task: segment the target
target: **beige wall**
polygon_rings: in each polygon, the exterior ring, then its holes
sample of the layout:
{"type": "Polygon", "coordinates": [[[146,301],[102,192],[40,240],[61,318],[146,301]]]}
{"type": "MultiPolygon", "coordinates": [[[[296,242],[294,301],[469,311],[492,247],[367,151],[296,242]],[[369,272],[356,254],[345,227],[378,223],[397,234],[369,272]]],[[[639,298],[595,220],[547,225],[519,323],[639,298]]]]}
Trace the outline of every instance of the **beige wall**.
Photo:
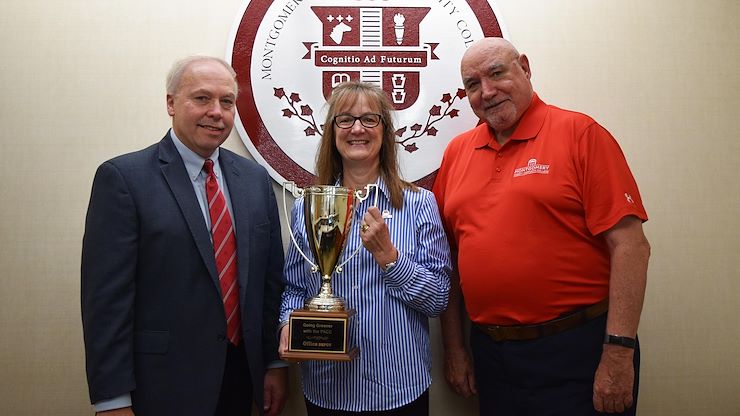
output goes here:
{"type": "MultiPolygon", "coordinates": [[[[643,372],[640,405],[642,415],[740,415],[739,305],[740,281],[740,188],[737,171],[740,161],[740,2],[733,0],[497,0],[511,39],[530,57],[535,88],[546,101],[591,114],[617,136],[639,182],[650,217],[645,229],[653,247],[646,302],[640,332],[643,348],[643,372]]],[[[240,7],[240,0],[204,1],[4,0],[0,5],[0,123],[2,145],[0,179],[0,415],[90,415],[86,392],[79,308],[79,257],[84,215],[94,170],[100,162],[117,154],[146,146],[161,137],[169,123],[165,109],[163,79],[172,60],[194,52],[224,56],[232,22],[240,7]]],[[[436,380],[432,387],[433,415],[473,414],[474,407],[451,395],[439,376],[439,348],[436,344],[436,380]]],[[[293,399],[286,414],[302,415],[299,390],[293,385],[293,399]]],[[[226,146],[247,155],[244,145],[234,135],[226,146]]]]}

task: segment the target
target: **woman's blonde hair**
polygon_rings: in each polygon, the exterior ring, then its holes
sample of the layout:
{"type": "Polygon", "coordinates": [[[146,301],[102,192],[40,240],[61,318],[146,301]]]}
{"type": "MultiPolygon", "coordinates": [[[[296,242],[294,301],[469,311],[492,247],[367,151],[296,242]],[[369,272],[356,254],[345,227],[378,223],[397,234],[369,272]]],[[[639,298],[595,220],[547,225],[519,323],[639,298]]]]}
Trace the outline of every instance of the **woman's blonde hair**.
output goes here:
{"type": "Polygon", "coordinates": [[[397,209],[401,208],[403,204],[403,190],[407,188],[417,190],[415,185],[400,178],[397,151],[397,145],[395,141],[395,129],[393,125],[392,116],[393,107],[384,91],[373,84],[352,81],[342,83],[335,87],[327,103],[328,109],[323,128],[323,133],[316,159],[317,183],[325,185],[333,185],[341,176],[343,169],[342,158],[336,146],[336,138],[334,124],[334,117],[351,106],[361,96],[365,98],[369,106],[381,116],[382,130],[382,139],[379,158],[380,175],[389,191],[392,206],[397,209]]]}

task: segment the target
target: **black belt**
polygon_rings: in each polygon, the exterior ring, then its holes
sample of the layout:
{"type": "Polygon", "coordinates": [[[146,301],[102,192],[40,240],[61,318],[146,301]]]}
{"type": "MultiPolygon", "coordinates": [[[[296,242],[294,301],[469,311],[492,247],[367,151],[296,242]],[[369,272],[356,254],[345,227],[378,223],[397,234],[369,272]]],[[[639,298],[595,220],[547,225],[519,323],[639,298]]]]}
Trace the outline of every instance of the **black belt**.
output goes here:
{"type": "Polygon", "coordinates": [[[476,324],[476,326],[491,337],[495,342],[510,341],[516,341],[531,340],[552,335],[574,328],[602,315],[608,311],[608,298],[588,307],[562,317],[538,324],[515,326],[504,326],[480,324],[476,324]]]}

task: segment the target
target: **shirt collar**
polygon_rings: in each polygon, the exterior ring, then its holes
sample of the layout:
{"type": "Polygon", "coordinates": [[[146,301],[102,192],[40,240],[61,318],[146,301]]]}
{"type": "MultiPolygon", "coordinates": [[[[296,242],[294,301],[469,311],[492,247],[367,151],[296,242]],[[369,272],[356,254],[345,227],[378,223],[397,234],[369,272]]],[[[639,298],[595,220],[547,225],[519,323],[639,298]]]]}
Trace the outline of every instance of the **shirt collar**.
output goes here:
{"type": "MultiPolygon", "coordinates": [[[[533,93],[532,101],[527,109],[520,119],[519,123],[509,139],[512,140],[527,140],[535,138],[543,126],[548,110],[547,105],[540,99],[536,93],[533,93]]],[[[475,148],[481,148],[487,146],[498,148],[501,146],[494,146],[495,138],[492,132],[486,123],[482,123],[476,127],[475,135],[473,142],[475,148]]]]}
{"type": "Polygon", "coordinates": [[[390,196],[389,191],[382,177],[379,177],[377,182],[378,188],[388,201],[390,201],[390,196]]]}
{"type": "MultiPolygon", "coordinates": [[[[202,172],[204,163],[206,159],[202,157],[187,147],[176,135],[173,129],[170,129],[170,135],[176,148],[182,159],[189,176],[194,182],[202,172]]],[[[218,178],[220,175],[220,167],[218,162],[219,152],[219,148],[218,147],[208,158],[214,161],[214,172],[218,178]]]]}

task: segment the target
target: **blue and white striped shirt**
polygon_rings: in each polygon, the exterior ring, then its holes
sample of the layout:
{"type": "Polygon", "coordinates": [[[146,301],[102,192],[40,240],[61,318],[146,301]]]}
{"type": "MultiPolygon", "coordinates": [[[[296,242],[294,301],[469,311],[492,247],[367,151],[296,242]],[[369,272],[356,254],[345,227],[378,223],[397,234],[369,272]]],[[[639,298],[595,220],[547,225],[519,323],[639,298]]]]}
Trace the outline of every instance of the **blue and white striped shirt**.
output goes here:
{"type": "MultiPolygon", "coordinates": [[[[344,265],[344,271],[331,275],[334,294],[345,299],[348,307],[357,311],[350,326],[350,345],[359,346],[359,355],[351,362],[309,361],[300,363],[304,393],[311,402],[322,407],[347,411],[377,411],[398,408],[418,398],[431,384],[431,359],[428,318],[439,315],[447,305],[451,265],[449,248],[439,215],[437,204],[431,192],[420,188],[418,192],[404,189],[404,204],[401,210],[392,208],[385,184],[379,179],[378,209],[389,211],[393,217],[385,219],[392,241],[399,253],[397,264],[386,274],[364,247],[344,265]]],[[[318,294],[320,286],[320,274],[310,272],[310,267],[291,243],[286,259],[284,273],[286,284],[281,307],[281,321],[287,321],[291,310],[302,308],[305,300],[318,294]]],[[[359,228],[362,216],[374,201],[374,194],[356,206],[353,221],[339,265],[361,244],[359,228]]],[[[299,198],[294,205],[291,223],[298,243],[305,254],[312,259],[304,225],[303,198],[299,198]]]]}

